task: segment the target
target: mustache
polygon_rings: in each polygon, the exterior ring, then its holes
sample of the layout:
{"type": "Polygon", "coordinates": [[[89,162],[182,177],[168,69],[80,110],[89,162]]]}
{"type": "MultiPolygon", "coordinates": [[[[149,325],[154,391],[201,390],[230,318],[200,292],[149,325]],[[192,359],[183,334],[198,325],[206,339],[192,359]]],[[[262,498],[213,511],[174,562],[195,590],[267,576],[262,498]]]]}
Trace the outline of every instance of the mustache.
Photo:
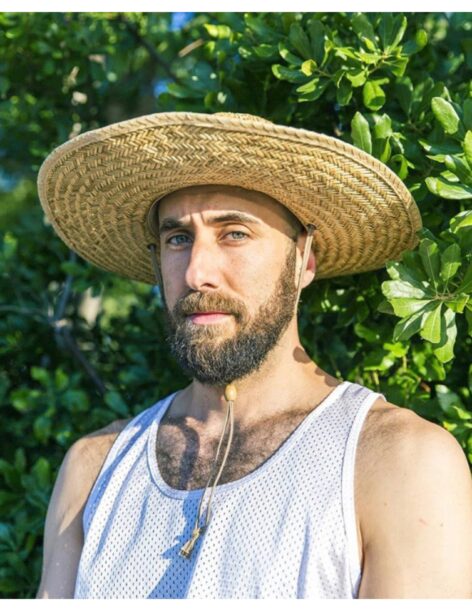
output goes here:
{"type": "Polygon", "coordinates": [[[242,302],[225,296],[213,293],[192,293],[180,299],[179,299],[173,309],[173,316],[177,319],[182,319],[191,314],[216,311],[234,315],[237,320],[243,318],[246,313],[246,308],[242,302]]]}

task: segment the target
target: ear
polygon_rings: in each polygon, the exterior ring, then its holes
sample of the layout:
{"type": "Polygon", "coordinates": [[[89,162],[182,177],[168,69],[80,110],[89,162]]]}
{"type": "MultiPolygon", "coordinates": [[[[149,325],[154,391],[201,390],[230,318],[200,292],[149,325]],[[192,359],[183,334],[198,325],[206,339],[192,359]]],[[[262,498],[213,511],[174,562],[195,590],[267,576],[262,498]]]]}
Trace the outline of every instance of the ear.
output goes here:
{"type": "MultiPolygon", "coordinates": [[[[302,278],[301,283],[302,289],[309,285],[314,279],[316,275],[316,257],[311,246],[310,252],[302,278]]],[[[297,249],[299,252],[299,265],[298,267],[299,271],[303,260],[303,256],[306,243],[307,239],[307,233],[305,229],[298,238],[297,243],[297,249]]],[[[297,278],[299,277],[297,273],[297,278]]]]}
{"type": "Polygon", "coordinates": [[[310,249],[310,254],[307,262],[307,266],[302,281],[302,287],[304,288],[310,284],[314,279],[316,275],[316,258],[314,253],[312,249],[310,249]]]}

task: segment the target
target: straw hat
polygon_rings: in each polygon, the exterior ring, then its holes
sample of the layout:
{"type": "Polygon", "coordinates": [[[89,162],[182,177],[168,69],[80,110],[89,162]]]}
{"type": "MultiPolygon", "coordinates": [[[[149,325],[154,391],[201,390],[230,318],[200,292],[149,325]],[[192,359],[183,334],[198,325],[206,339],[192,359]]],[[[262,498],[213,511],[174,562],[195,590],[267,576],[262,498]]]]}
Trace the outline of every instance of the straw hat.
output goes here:
{"type": "Polygon", "coordinates": [[[148,115],[118,123],[82,134],[55,149],[43,163],[38,178],[40,200],[48,218],[63,241],[83,258],[109,271],[153,285],[155,280],[147,245],[158,242],[158,236],[153,234],[151,206],[166,194],[187,186],[206,184],[232,185],[262,192],[281,202],[305,225],[314,224],[316,228],[313,245],[317,260],[317,279],[363,272],[380,268],[389,260],[398,260],[404,250],[415,248],[418,242],[417,232],[422,226],[420,213],[408,189],[388,167],[370,155],[337,139],[302,129],[282,126],[252,115],[227,113],[205,114],[182,112],[170,112],[148,115]]]}

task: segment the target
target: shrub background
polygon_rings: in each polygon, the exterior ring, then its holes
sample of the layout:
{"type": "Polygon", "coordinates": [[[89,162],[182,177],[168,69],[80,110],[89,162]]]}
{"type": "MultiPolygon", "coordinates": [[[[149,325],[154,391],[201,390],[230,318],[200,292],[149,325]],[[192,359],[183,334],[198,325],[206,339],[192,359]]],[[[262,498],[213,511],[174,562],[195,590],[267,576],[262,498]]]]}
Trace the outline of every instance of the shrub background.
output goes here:
{"type": "Polygon", "coordinates": [[[34,597],[39,581],[45,511],[60,462],[72,441],[116,419],[132,416],[188,382],[170,356],[165,341],[159,289],[101,272],[73,254],[53,233],[38,202],[35,181],[40,164],[55,146],[84,131],[147,113],[176,110],[255,113],[275,122],[333,135],[366,150],[391,167],[406,183],[420,207],[424,225],[418,248],[379,271],[315,282],[303,292],[300,323],[302,342],[314,360],[333,375],[363,384],[452,432],[472,464],[471,353],[472,319],[472,91],[472,14],[220,13],[1,13],[0,20],[0,405],[2,412],[0,475],[0,597],[34,597]]]}

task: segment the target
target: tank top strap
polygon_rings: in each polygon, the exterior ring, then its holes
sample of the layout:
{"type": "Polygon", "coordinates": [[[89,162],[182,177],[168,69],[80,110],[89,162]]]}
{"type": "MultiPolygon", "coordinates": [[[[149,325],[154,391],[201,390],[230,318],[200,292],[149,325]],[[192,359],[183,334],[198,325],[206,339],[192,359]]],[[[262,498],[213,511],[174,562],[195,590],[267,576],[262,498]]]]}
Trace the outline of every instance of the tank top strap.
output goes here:
{"type": "Polygon", "coordinates": [[[128,454],[132,445],[134,451],[138,451],[146,446],[150,428],[153,422],[160,417],[161,412],[165,410],[178,391],[176,391],[152,405],[132,418],[117,436],[110,448],[104,461],[87,500],[83,515],[83,523],[84,537],[87,533],[95,510],[111,477],[124,456],[128,454]]]}

